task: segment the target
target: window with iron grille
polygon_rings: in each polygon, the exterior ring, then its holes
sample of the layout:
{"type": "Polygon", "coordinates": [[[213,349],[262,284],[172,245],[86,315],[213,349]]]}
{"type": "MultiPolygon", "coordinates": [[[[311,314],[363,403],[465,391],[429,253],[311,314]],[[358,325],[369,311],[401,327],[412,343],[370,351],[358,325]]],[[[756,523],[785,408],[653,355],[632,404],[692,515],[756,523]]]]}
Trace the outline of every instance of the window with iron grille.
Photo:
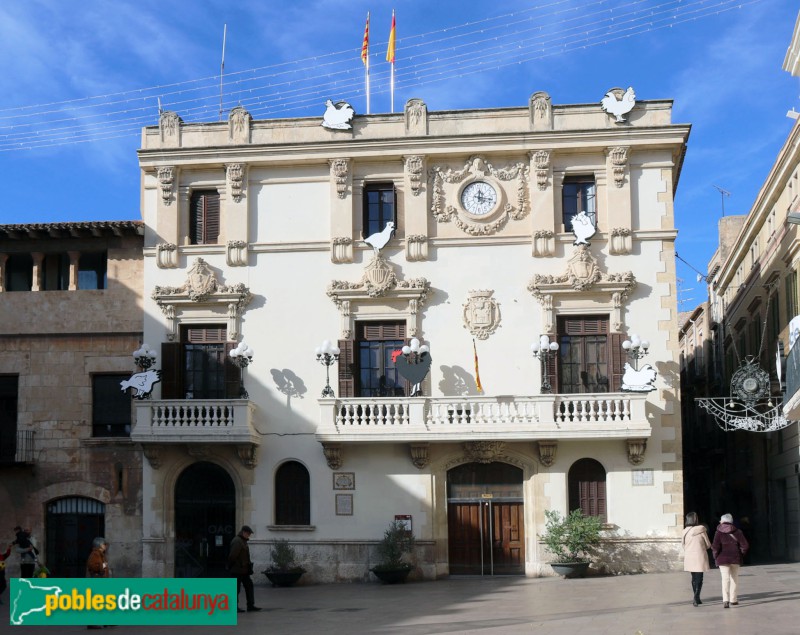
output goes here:
{"type": "Polygon", "coordinates": [[[92,376],[92,433],[94,437],[125,437],[130,435],[132,416],[132,405],[130,392],[121,390],[120,382],[130,378],[130,374],[97,374],[92,376]]]}
{"type": "Polygon", "coordinates": [[[300,463],[296,461],[287,461],[278,468],[275,475],[275,525],[310,525],[310,479],[308,470],[300,463]]]}
{"type": "Polygon", "coordinates": [[[593,226],[597,227],[596,193],[595,176],[571,176],[564,179],[562,190],[562,203],[564,232],[572,232],[572,218],[583,210],[589,218],[593,226]]]}
{"type": "Polygon", "coordinates": [[[584,458],[575,462],[570,469],[568,475],[569,499],[569,512],[580,509],[584,516],[597,516],[605,523],[607,519],[606,472],[598,461],[590,458],[584,458]]]}
{"type": "Polygon", "coordinates": [[[217,244],[220,231],[220,195],[215,189],[206,191],[192,191],[190,206],[190,238],[191,244],[217,244]]]}
{"type": "Polygon", "coordinates": [[[376,183],[364,185],[363,208],[363,238],[384,230],[388,222],[396,222],[396,191],[393,183],[376,183]]]}

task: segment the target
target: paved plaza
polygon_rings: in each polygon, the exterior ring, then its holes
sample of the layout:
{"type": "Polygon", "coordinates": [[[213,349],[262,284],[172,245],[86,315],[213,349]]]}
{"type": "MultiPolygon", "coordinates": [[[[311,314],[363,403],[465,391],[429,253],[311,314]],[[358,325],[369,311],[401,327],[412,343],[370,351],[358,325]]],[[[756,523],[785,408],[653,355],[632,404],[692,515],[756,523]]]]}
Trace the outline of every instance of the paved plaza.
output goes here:
{"type": "MultiPolygon", "coordinates": [[[[800,632],[800,563],[745,566],[740,575],[740,605],[726,610],[722,608],[719,570],[706,573],[702,607],[692,607],[689,573],[668,573],[564,580],[560,578],[470,577],[387,586],[378,583],[305,586],[290,588],[256,587],[257,604],[265,609],[257,613],[241,613],[237,627],[146,627],[148,635],[181,632],[199,634],[225,631],[251,635],[372,634],[401,635],[424,635],[440,633],[501,634],[541,633],[551,635],[585,633],[604,635],[692,635],[699,634],[750,635],[794,635],[800,632]]],[[[87,632],[84,627],[9,627],[7,591],[0,612],[0,633],[22,633],[26,635],[87,632]]],[[[142,633],[145,627],[117,627],[114,633],[142,633]]]]}

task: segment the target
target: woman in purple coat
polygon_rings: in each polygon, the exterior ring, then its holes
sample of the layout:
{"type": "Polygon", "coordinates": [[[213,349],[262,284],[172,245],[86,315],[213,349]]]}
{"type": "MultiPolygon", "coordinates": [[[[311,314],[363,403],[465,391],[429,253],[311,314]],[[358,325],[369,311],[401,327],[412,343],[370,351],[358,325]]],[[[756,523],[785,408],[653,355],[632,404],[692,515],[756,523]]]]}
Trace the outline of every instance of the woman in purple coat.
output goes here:
{"type": "Polygon", "coordinates": [[[733,525],[733,519],[731,514],[724,514],[721,518],[712,545],[712,552],[721,573],[723,608],[738,604],[738,573],[742,558],[749,548],[748,542],[741,531],[733,525]]]}

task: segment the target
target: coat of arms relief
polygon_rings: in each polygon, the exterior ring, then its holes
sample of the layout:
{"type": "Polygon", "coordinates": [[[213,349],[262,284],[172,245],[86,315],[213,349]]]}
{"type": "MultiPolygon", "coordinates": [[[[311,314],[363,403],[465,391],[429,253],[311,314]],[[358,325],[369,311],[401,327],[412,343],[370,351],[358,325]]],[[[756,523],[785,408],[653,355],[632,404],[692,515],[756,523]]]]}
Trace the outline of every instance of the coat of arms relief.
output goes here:
{"type": "Polygon", "coordinates": [[[463,313],[464,327],[468,329],[472,335],[482,340],[488,339],[491,334],[495,332],[500,323],[501,316],[499,304],[492,296],[494,290],[471,290],[467,301],[463,306],[463,313]]]}

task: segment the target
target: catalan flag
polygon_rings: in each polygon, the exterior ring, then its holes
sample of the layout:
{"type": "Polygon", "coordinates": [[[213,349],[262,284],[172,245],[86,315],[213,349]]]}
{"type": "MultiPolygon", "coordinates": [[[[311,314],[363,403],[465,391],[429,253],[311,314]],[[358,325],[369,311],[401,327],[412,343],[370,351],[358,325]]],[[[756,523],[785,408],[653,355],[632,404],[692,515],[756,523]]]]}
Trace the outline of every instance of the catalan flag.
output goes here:
{"type": "Polygon", "coordinates": [[[368,66],[369,46],[369,25],[370,17],[368,11],[366,22],[363,39],[361,54],[362,63],[366,66],[368,66]]]}
{"type": "Polygon", "coordinates": [[[395,59],[395,52],[396,30],[396,22],[395,13],[393,9],[391,26],[389,38],[386,55],[386,60],[394,65],[395,59]]]}
{"type": "Polygon", "coordinates": [[[475,369],[475,380],[477,389],[479,394],[483,394],[483,390],[480,378],[479,371],[479,364],[477,351],[475,341],[473,338],[474,361],[475,369]]]}

